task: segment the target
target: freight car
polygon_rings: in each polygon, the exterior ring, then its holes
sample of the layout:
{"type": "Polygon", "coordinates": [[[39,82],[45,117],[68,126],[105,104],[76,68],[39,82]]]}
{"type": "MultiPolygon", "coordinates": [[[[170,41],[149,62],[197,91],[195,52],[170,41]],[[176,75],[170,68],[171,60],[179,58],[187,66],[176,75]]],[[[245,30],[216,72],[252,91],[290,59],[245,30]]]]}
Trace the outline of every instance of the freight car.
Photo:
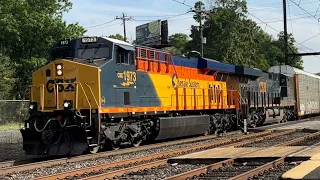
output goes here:
{"type": "Polygon", "coordinates": [[[281,66],[275,66],[270,68],[269,71],[271,73],[280,73],[288,78],[280,78],[281,82],[280,84],[284,89],[285,95],[288,95],[287,101],[285,104],[294,105],[296,116],[301,117],[307,117],[317,115],[320,113],[320,109],[319,105],[320,101],[320,76],[310,73],[301,70],[287,65],[281,66]]]}
{"type": "Polygon", "coordinates": [[[248,126],[254,127],[259,126],[266,123],[279,122],[277,123],[284,122],[295,119],[296,115],[295,110],[295,103],[294,88],[287,75],[277,72],[269,71],[271,72],[264,72],[258,69],[252,68],[248,68],[240,66],[236,66],[236,72],[239,74],[244,74],[244,77],[248,77],[240,79],[240,88],[241,106],[243,119],[247,119],[248,126]],[[284,83],[280,84],[281,80],[284,83]]]}
{"type": "Polygon", "coordinates": [[[205,58],[189,58],[174,56],[165,51],[141,46],[137,46],[111,38],[101,37],[84,37],[60,41],[52,47],[48,63],[33,73],[30,91],[30,118],[25,121],[25,126],[21,131],[23,139],[23,147],[26,154],[41,155],[64,155],[68,154],[77,155],[87,151],[95,154],[98,150],[113,149],[118,149],[123,145],[138,146],[142,143],[151,143],[155,141],[196,135],[207,134],[229,131],[237,128],[242,125],[243,119],[247,119],[252,126],[259,125],[272,119],[284,120],[288,119],[288,110],[296,107],[283,102],[293,102],[296,95],[293,91],[291,80],[280,87],[278,77],[289,78],[284,74],[271,69],[268,74],[256,69],[228,64],[205,58]]]}

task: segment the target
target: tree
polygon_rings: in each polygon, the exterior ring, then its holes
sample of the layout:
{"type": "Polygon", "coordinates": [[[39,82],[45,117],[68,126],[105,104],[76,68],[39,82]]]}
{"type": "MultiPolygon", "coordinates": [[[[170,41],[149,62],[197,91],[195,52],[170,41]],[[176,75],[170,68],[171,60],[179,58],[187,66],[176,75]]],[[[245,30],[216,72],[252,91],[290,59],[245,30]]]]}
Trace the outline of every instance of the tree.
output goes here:
{"type": "Polygon", "coordinates": [[[14,83],[14,80],[12,76],[13,74],[13,70],[11,65],[10,67],[10,61],[9,57],[4,55],[5,54],[0,53],[0,77],[1,75],[0,82],[0,99],[9,99],[12,97],[10,96],[12,89],[12,83],[14,83]]]}
{"type": "Polygon", "coordinates": [[[67,25],[62,19],[62,14],[72,8],[72,3],[67,0],[52,0],[48,1],[36,0],[7,0],[6,3],[1,3],[0,6],[1,11],[0,16],[0,41],[4,48],[4,53],[9,56],[15,68],[15,77],[17,80],[14,86],[15,98],[20,99],[22,98],[26,88],[31,82],[31,72],[43,65],[47,61],[44,59],[48,58],[51,46],[58,41],[65,38],[76,37],[82,36],[86,30],[77,24],[71,24],[67,25]]]}
{"type": "MultiPolygon", "coordinates": [[[[207,38],[207,42],[204,46],[204,56],[213,59],[223,62],[231,63],[237,65],[242,65],[248,67],[254,67],[266,70],[272,65],[277,65],[283,62],[283,35],[279,34],[278,39],[274,39],[260,28],[257,23],[247,17],[248,13],[246,0],[217,0],[213,1],[211,0],[212,7],[210,14],[202,18],[204,22],[203,35],[207,38]]],[[[188,42],[188,51],[194,50],[199,51],[201,46],[200,33],[198,26],[191,26],[191,36],[192,40],[188,42]]],[[[287,64],[301,68],[302,64],[301,58],[296,58],[291,62],[286,62],[287,64]]],[[[291,34],[288,39],[291,49],[295,51],[298,49],[294,47],[294,39],[291,34]]],[[[202,2],[197,2],[194,7],[197,9],[204,7],[202,2]]],[[[200,14],[195,14],[194,19],[198,22],[200,22],[200,14]]]]}
{"type": "Polygon", "coordinates": [[[114,35],[110,35],[107,37],[120,40],[124,41],[124,37],[120,34],[118,33],[114,35]]]}
{"type": "Polygon", "coordinates": [[[170,52],[174,55],[182,54],[186,53],[186,50],[188,42],[188,35],[181,33],[177,33],[170,36],[169,37],[169,44],[172,46],[164,49],[168,51],[170,52]]]}

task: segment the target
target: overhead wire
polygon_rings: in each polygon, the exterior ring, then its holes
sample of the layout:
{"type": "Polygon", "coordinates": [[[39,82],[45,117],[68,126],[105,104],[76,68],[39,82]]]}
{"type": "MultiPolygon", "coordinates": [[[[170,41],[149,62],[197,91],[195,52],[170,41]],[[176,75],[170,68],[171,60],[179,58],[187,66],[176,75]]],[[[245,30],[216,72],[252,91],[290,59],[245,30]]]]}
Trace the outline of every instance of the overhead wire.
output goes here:
{"type": "Polygon", "coordinates": [[[115,19],[113,20],[99,24],[87,27],[85,28],[88,29],[93,28],[105,25],[113,22],[116,21],[115,19]]]}
{"type": "MultiPolygon", "coordinates": [[[[94,29],[101,29],[96,27],[104,26],[100,28],[108,27],[119,24],[119,23],[114,24],[109,26],[105,26],[103,25],[109,24],[117,20],[113,20],[109,21],[99,24],[88,27],[86,27],[87,30],[94,29]]],[[[171,15],[155,16],[134,16],[137,17],[169,17],[167,18],[165,19],[170,19],[176,17],[183,16],[181,15],[185,15],[188,13],[183,13],[181,14],[171,15]]],[[[150,20],[138,20],[132,19],[135,21],[154,21],[154,19],[152,20],[148,19],[150,20]]]]}
{"type": "MultiPolygon", "coordinates": [[[[279,22],[283,22],[283,18],[276,18],[272,19],[268,19],[264,20],[264,22],[269,23],[279,22]]],[[[290,18],[291,21],[294,20],[308,18],[312,17],[310,15],[306,16],[300,16],[296,15],[296,17],[292,16],[294,17],[290,18]]],[[[306,14],[305,12],[304,15],[306,14]]],[[[320,15],[316,15],[319,16],[320,16],[320,15]]],[[[261,23],[256,23],[259,24],[261,23]]]]}
{"type": "Polygon", "coordinates": [[[119,23],[115,23],[107,26],[100,26],[92,28],[86,29],[88,30],[95,29],[99,29],[113,26],[122,24],[122,22],[117,22],[119,23]]]}
{"type": "Polygon", "coordinates": [[[309,12],[302,7],[301,8],[300,4],[298,4],[292,0],[289,0],[297,6],[304,11],[317,20],[318,23],[319,21],[319,19],[317,18],[309,12]]]}
{"type": "MultiPolygon", "coordinates": [[[[276,9],[280,9],[280,8],[282,9],[283,8],[282,3],[279,3],[274,6],[258,5],[250,7],[249,5],[248,9],[251,11],[259,11],[263,10],[276,9]]],[[[319,2],[319,0],[311,0],[313,1],[309,1],[301,3],[301,5],[304,4],[309,4],[317,2],[319,2]]],[[[296,5],[290,2],[289,2],[287,4],[290,8],[290,6],[294,6],[296,5]]]]}
{"type": "MultiPolygon", "coordinates": [[[[189,14],[187,13],[189,12],[184,12],[186,13],[183,13],[172,16],[169,17],[162,20],[167,20],[177,17],[185,15],[189,14]]],[[[135,19],[132,21],[153,21],[156,19],[135,19]]]]}
{"type": "Polygon", "coordinates": [[[173,1],[186,6],[192,8],[193,8],[193,7],[187,4],[186,5],[184,0],[184,2],[181,2],[177,0],[171,0],[173,1]]]}

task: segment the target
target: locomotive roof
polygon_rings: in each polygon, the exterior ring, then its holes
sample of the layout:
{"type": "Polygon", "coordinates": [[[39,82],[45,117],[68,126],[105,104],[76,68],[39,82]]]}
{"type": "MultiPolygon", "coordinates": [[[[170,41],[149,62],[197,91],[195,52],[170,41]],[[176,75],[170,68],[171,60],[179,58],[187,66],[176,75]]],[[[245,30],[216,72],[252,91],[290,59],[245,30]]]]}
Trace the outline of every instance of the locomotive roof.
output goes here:
{"type": "Polygon", "coordinates": [[[133,47],[135,46],[131,44],[124,41],[112,38],[106,37],[100,37],[102,38],[112,42],[116,44],[129,46],[133,47]]]}
{"type": "Polygon", "coordinates": [[[263,71],[257,68],[250,68],[242,66],[239,66],[239,65],[235,67],[235,70],[236,74],[246,76],[258,78],[257,77],[263,76],[263,71]]]}
{"type": "Polygon", "coordinates": [[[280,68],[281,70],[281,74],[283,74],[287,76],[292,77],[296,74],[302,74],[319,79],[320,79],[320,76],[316,75],[312,73],[307,72],[297,68],[292,67],[288,65],[283,65],[281,66],[272,66],[269,70],[268,72],[275,73],[280,73],[280,68]]]}

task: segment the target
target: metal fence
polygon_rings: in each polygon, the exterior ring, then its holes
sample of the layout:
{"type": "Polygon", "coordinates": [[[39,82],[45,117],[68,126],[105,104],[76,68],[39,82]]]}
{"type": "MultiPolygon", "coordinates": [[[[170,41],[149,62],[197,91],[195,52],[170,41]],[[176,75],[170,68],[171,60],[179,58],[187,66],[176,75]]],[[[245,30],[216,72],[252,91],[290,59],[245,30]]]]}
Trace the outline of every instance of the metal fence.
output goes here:
{"type": "Polygon", "coordinates": [[[21,151],[21,145],[22,139],[21,134],[19,130],[19,128],[23,127],[23,121],[28,118],[28,111],[29,101],[25,100],[24,101],[20,100],[0,100],[0,149],[7,148],[15,148],[12,146],[19,146],[18,150],[19,148],[21,151]],[[16,144],[18,145],[13,145],[16,144]]]}
{"type": "Polygon", "coordinates": [[[28,119],[28,111],[29,101],[25,100],[0,100],[0,125],[4,125],[12,123],[22,123],[27,117],[28,119]]]}

